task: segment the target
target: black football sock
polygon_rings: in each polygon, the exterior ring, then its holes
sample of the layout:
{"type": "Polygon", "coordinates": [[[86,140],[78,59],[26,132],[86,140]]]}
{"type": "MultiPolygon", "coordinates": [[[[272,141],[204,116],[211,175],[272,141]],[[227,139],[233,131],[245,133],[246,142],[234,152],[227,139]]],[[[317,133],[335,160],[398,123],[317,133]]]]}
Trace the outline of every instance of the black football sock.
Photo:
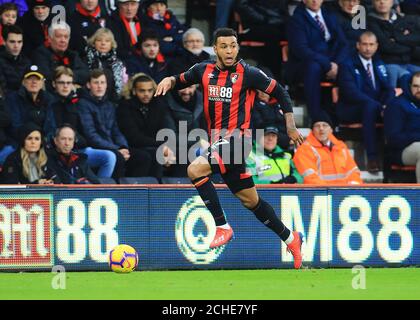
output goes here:
{"type": "Polygon", "coordinates": [[[284,241],[288,238],[290,234],[290,230],[285,226],[277,216],[274,210],[271,205],[266,202],[260,197],[257,206],[253,209],[251,209],[259,221],[260,221],[265,225],[272,230],[284,241]]]}
{"type": "Polygon", "coordinates": [[[225,217],[224,213],[220,204],[218,196],[213,184],[209,177],[201,177],[192,181],[204,203],[208,209],[211,213],[215,221],[216,226],[220,226],[227,223],[225,217]]]}

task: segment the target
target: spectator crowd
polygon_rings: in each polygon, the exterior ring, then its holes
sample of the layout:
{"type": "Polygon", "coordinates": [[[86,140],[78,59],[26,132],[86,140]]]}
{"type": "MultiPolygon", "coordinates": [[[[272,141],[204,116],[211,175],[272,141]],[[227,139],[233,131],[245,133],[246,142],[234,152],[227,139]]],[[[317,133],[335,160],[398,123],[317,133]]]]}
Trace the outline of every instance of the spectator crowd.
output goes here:
{"type": "MultiPolygon", "coordinates": [[[[178,163],[179,154],[156,138],[160,129],[171,129],[178,136],[205,127],[201,89],[197,85],[173,91],[162,97],[154,97],[156,86],[164,77],[181,73],[197,63],[209,60],[211,56],[204,50],[205,38],[203,31],[181,24],[165,0],[11,0],[0,2],[0,183],[75,184],[100,184],[102,179],[112,178],[117,182],[124,177],[186,177],[187,165],[178,163]],[[66,8],[64,16],[55,16],[53,8],[56,4],[66,8]],[[180,132],[180,121],[186,124],[186,132],[180,132]]],[[[361,122],[368,172],[379,172],[381,155],[377,143],[377,123],[383,123],[386,140],[397,164],[416,166],[417,182],[420,180],[420,1],[364,0],[303,0],[296,5],[296,1],[280,0],[237,0],[218,3],[217,27],[226,27],[234,11],[241,25],[240,41],[262,40],[265,44],[257,63],[265,73],[283,83],[300,88],[312,124],[311,131],[304,144],[294,150],[287,135],[280,103],[263,92],[257,92],[251,122],[252,129],[264,129],[266,133],[254,144],[247,163],[256,183],[361,184],[360,171],[345,144],[334,135],[334,129],[340,124],[361,122]],[[334,112],[324,107],[322,96],[322,84],[326,82],[337,88],[338,96],[334,112]],[[281,57],[286,42],[287,46],[287,60],[281,57]],[[362,4],[365,15],[356,10],[362,4]]],[[[197,141],[188,141],[189,148],[197,141]]]]}

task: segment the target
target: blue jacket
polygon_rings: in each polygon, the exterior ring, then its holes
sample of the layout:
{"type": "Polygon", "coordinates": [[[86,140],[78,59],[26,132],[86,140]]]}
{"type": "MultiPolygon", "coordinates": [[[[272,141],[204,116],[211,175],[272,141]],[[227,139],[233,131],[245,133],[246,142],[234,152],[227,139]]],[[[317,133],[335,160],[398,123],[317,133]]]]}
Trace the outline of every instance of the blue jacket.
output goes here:
{"type": "Polygon", "coordinates": [[[375,88],[369,78],[361,60],[358,54],[354,54],[348,61],[340,65],[338,75],[338,83],[340,96],[339,100],[339,104],[349,105],[371,103],[373,101],[381,105],[385,105],[395,96],[394,89],[389,82],[389,78],[384,64],[380,59],[373,57],[372,61],[375,77],[375,88]]]}
{"type": "Polygon", "coordinates": [[[144,73],[152,77],[155,82],[158,83],[165,77],[169,76],[168,71],[168,64],[165,59],[163,62],[161,59],[155,59],[152,65],[148,59],[141,55],[142,56],[131,56],[128,58],[126,60],[127,73],[132,76],[138,73],[144,73]]]}
{"type": "Polygon", "coordinates": [[[384,111],[384,131],[388,146],[391,150],[390,154],[395,162],[402,164],[401,156],[403,149],[414,142],[420,142],[420,100],[417,100],[411,93],[411,91],[407,83],[402,95],[392,100],[384,111]]]}
{"type": "Polygon", "coordinates": [[[169,18],[163,21],[159,20],[155,20],[146,13],[145,18],[145,29],[151,29],[155,31],[158,35],[160,40],[160,52],[166,56],[174,56],[180,52],[183,47],[182,42],[182,38],[183,34],[186,30],[185,26],[179,22],[175,15],[168,9],[165,15],[169,18]],[[172,37],[173,41],[166,41],[162,39],[166,37],[172,37]]]}
{"type": "Polygon", "coordinates": [[[322,14],[331,37],[330,41],[326,42],[320,28],[314,19],[308,13],[305,6],[301,2],[295,10],[288,25],[289,53],[289,61],[291,64],[311,61],[317,61],[325,72],[330,71],[330,62],[341,63],[346,59],[348,53],[348,46],[346,38],[341,28],[336,19],[335,15],[322,8],[322,14]]]}
{"type": "Polygon", "coordinates": [[[126,139],[121,132],[117,124],[116,115],[116,108],[114,104],[105,97],[100,100],[93,98],[88,92],[84,91],[82,93],[82,97],[79,101],[79,113],[82,125],[83,133],[90,147],[101,149],[118,150],[122,148],[128,148],[128,144],[126,139]]]}

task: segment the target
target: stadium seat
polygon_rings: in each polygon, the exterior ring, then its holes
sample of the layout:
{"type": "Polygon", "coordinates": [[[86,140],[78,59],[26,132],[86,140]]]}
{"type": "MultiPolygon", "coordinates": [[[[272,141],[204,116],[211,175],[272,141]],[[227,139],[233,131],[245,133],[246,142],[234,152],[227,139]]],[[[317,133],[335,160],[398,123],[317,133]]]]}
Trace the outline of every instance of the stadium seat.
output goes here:
{"type": "Polygon", "coordinates": [[[384,177],[383,182],[386,183],[416,183],[416,177],[415,173],[416,167],[414,166],[408,166],[393,164],[387,164],[385,158],[384,161],[384,177]]]}
{"type": "Polygon", "coordinates": [[[117,182],[112,178],[98,178],[98,179],[100,182],[100,184],[117,184],[117,182]]]}
{"type": "Polygon", "coordinates": [[[159,181],[154,177],[124,177],[119,179],[120,184],[159,184],[159,181]]]}
{"type": "Polygon", "coordinates": [[[162,177],[161,182],[162,180],[162,184],[191,184],[191,180],[187,177],[162,177]]]}

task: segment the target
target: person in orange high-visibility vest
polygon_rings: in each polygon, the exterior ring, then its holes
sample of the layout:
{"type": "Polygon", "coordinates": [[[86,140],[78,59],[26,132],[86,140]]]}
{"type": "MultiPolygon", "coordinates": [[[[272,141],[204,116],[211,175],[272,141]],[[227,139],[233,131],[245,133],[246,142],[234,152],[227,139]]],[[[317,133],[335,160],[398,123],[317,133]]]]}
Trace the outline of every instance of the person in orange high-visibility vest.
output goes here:
{"type": "Polygon", "coordinates": [[[320,184],[324,185],[339,184],[361,184],[363,182],[360,176],[360,171],[356,164],[347,147],[343,141],[339,140],[333,135],[331,119],[325,114],[320,114],[312,123],[312,130],[303,144],[299,146],[294,156],[293,160],[299,173],[304,177],[304,184],[320,184]]]}

